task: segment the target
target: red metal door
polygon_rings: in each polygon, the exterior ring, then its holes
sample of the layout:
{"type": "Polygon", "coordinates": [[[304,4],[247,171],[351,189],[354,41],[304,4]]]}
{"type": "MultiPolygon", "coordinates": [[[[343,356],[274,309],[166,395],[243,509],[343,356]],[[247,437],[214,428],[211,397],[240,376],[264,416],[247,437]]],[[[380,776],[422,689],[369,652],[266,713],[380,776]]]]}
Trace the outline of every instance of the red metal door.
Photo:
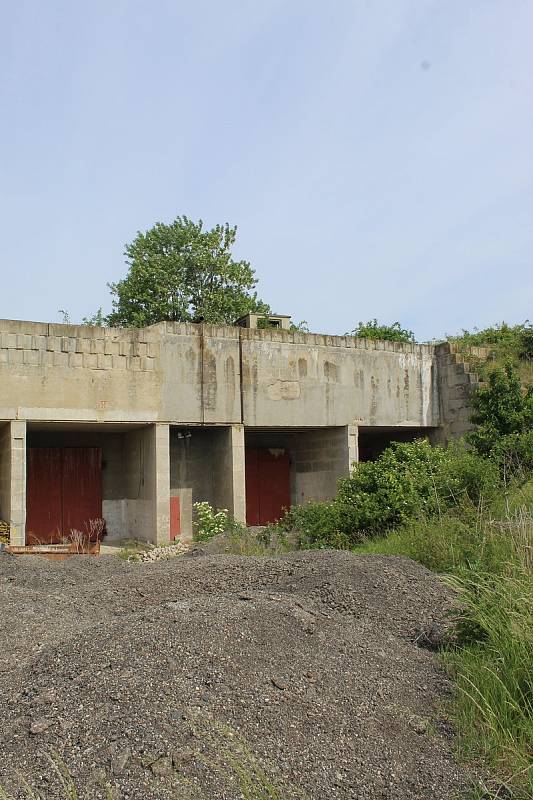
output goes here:
{"type": "Polygon", "coordinates": [[[288,452],[283,449],[277,449],[260,448],[246,450],[246,491],[247,525],[263,525],[280,520],[284,509],[290,507],[290,461],[288,452]]]}
{"type": "Polygon", "coordinates": [[[181,523],[180,500],[180,496],[170,496],[170,540],[174,540],[180,536],[181,532],[181,523]]]}
{"type": "Polygon", "coordinates": [[[78,448],[62,448],[62,519],[63,535],[68,536],[73,528],[86,534],[89,519],[102,518],[101,449],[96,447],[82,447],[78,448]]]}
{"type": "Polygon", "coordinates": [[[56,543],[61,541],[62,521],[62,488],[61,479],[62,469],[61,450],[57,448],[29,448],[27,456],[27,495],[26,544],[56,543]]]}
{"type": "Polygon", "coordinates": [[[28,448],[26,543],[57,543],[70,534],[71,529],[75,528],[85,533],[88,520],[102,517],[101,448],[28,448]]]}

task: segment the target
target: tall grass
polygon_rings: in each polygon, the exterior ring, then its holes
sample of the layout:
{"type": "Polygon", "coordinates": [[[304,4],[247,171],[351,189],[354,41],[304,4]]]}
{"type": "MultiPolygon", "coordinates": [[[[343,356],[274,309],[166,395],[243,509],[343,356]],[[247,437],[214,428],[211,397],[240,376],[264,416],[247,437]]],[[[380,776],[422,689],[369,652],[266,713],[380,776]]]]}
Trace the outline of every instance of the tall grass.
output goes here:
{"type": "Polygon", "coordinates": [[[450,573],[446,580],[457,590],[459,611],[456,620],[453,643],[443,655],[444,662],[455,679],[458,690],[453,712],[464,750],[482,761],[493,778],[481,789],[483,798],[533,799],[533,515],[525,506],[500,518],[493,518],[480,512],[474,517],[469,513],[448,515],[436,520],[420,520],[391,534],[386,538],[366,543],[362,549],[367,552],[405,555],[420,561],[433,570],[450,573]]]}

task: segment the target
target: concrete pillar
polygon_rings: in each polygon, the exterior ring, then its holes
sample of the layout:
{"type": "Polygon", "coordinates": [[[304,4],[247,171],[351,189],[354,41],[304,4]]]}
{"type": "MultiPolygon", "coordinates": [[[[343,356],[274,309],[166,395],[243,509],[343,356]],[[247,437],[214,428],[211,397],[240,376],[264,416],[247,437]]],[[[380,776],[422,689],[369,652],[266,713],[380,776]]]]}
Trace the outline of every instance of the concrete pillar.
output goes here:
{"type": "Polygon", "coordinates": [[[163,544],[168,542],[170,538],[170,457],[169,424],[157,424],[152,426],[154,459],[153,469],[154,485],[154,522],[155,540],[157,544],[163,544]]]}
{"type": "Polygon", "coordinates": [[[245,467],[244,428],[243,424],[236,424],[215,430],[215,459],[213,465],[213,495],[214,505],[219,508],[226,508],[237,522],[245,523],[246,504],[245,495],[245,467]]]}
{"type": "Polygon", "coordinates": [[[358,448],[358,425],[353,424],[346,426],[346,430],[348,442],[347,446],[348,468],[349,473],[353,471],[354,465],[359,461],[358,448]]]}
{"type": "Polygon", "coordinates": [[[246,522],[246,501],[245,478],[245,448],[244,425],[240,424],[230,426],[229,431],[232,464],[231,469],[233,478],[232,485],[232,513],[235,520],[243,524],[246,522]]]}
{"type": "Polygon", "coordinates": [[[170,466],[169,443],[169,426],[165,424],[153,424],[136,430],[130,431],[125,436],[124,454],[125,458],[125,476],[127,504],[127,534],[131,537],[150,541],[156,544],[167,543],[170,537],[170,466]]]}
{"type": "Polygon", "coordinates": [[[0,515],[10,523],[10,544],[20,546],[25,545],[26,499],[26,420],[13,420],[5,424],[0,431],[0,515]]]}

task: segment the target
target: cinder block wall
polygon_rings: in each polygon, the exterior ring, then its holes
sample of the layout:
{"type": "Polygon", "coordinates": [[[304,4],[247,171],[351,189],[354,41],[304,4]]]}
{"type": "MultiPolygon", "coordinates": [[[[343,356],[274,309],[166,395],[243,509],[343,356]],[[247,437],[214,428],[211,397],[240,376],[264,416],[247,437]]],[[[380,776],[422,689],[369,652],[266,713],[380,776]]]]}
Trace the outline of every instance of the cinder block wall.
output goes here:
{"type": "Polygon", "coordinates": [[[355,426],[342,426],[335,428],[300,430],[296,432],[284,431],[255,431],[251,429],[246,430],[245,437],[246,447],[284,449],[289,451],[291,462],[291,504],[302,504],[312,500],[326,500],[335,496],[338,477],[349,475],[353,462],[357,460],[357,432],[355,426]]]}

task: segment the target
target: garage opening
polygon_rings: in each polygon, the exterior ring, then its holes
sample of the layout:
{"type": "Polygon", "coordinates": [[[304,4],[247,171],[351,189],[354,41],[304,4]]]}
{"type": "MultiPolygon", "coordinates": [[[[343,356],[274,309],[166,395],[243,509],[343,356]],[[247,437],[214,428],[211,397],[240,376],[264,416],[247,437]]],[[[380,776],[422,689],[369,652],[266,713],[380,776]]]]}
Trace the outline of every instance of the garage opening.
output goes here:
{"type": "Polygon", "coordinates": [[[233,486],[234,482],[231,430],[229,426],[170,426],[170,473],[171,539],[179,533],[183,539],[190,539],[193,531],[193,507],[195,503],[206,501],[214,508],[225,509],[234,514],[233,486]]]}
{"type": "Polygon", "coordinates": [[[27,544],[58,543],[65,540],[73,529],[88,533],[90,521],[102,518],[102,447],[29,447],[27,454],[27,493],[26,540],[27,544]]]}
{"type": "Polygon", "coordinates": [[[29,423],[27,433],[26,544],[57,543],[69,537],[73,528],[85,533],[90,520],[104,519],[106,541],[130,538],[148,539],[152,534],[152,482],[150,478],[153,468],[149,433],[151,426],[137,426],[126,424],[29,423]]]}
{"type": "Polygon", "coordinates": [[[358,430],[358,460],[361,462],[376,460],[387,447],[393,442],[410,442],[420,438],[430,437],[437,428],[423,427],[369,427],[361,426],[358,430]]]}
{"type": "Polygon", "coordinates": [[[347,425],[339,427],[286,429],[247,428],[245,432],[247,525],[263,525],[279,520],[285,508],[313,500],[327,500],[335,495],[338,478],[350,473],[349,431],[347,425]]]}

